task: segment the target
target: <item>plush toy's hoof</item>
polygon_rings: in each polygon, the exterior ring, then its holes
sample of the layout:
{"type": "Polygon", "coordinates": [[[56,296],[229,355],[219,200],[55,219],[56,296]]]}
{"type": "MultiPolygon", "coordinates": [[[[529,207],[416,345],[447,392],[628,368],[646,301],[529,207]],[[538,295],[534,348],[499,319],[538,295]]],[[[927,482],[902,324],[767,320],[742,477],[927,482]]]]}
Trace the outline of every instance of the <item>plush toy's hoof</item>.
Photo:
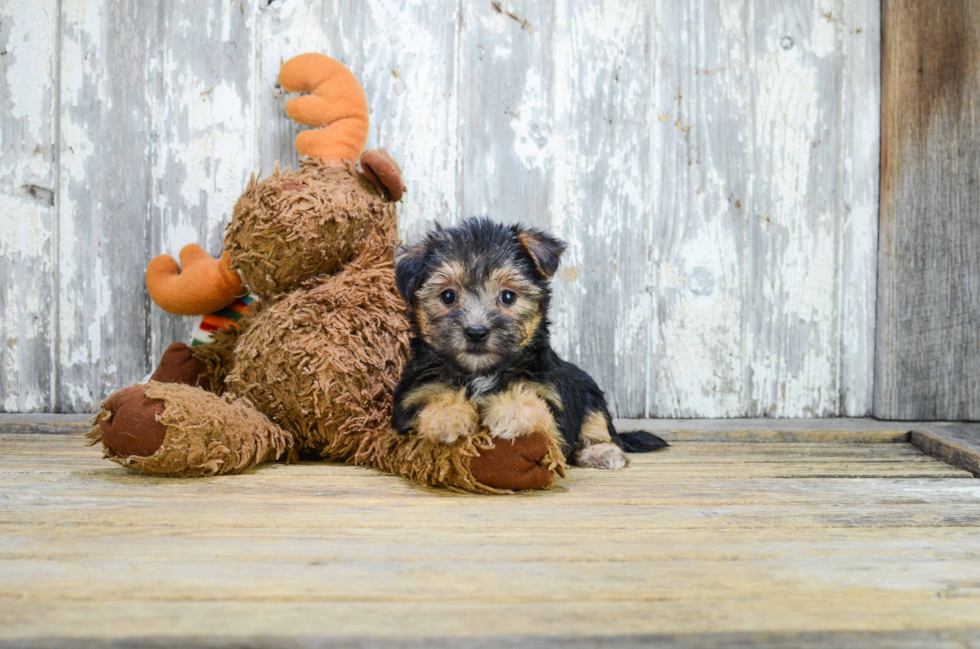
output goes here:
{"type": "Polygon", "coordinates": [[[554,473],[545,463],[549,452],[549,440],[543,433],[536,433],[532,435],[511,440],[496,439],[494,449],[480,449],[480,455],[471,459],[470,469],[474,477],[483,484],[498,489],[522,490],[545,489],[550,483],[554,473]]]}
{"type": "Polygon", "coordinates": [[[206,375],[207,367],[205,363],[193,355],[191,348],[184,343],[174,342],[166,349],[159,364],[150,379],[162,383],[172,383],[188,385],[194,387],[199,387],[210,392],[210,382],[206,375]]]}
{"type": "Polygon", "coordinates": [[[102,442],[118,456],[129,456],[148,457],[153,455],[163,443],[167,428],[156,419],[163,413],[165,405],[162,400],[146,398],[146,386],[136,385],[112,393],[103,406],[105,413],[99,421],[102,442]]]}

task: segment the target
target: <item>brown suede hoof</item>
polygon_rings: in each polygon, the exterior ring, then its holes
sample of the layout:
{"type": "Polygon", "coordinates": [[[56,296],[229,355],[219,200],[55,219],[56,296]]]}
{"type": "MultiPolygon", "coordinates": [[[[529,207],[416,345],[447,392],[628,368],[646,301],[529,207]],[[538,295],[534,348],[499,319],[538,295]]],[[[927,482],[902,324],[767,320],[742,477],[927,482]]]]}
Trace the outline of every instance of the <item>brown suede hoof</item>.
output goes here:
{"type": "Polygon", "coordinates": [[[188,385],[194,387],[199,387],[210,392],[210,382],[206,375],[207,367],[205,363],[193,355],[191,348],[184,343],[174,342],[165,351],[158,366],[149,380],[164,383],[174,383],[188,385]]]}
{"type": "Polygon", "coordinates": [[[542,432],[525,437],[521,437],[514,440],[494,440],[494,448],[481,450],[479,456],[472,458],[470,465],[471,472],[477,480],[487,486],[500,489],[521,490],[542,489],[548,486],[552,478],[552,471],[539,462],[547,455],[549,448],[548,439],[542,432]]]}
{"type": "Polygon", "coordinates": [[[163,413],[165,404],[162,400],[146,398],[146,386],[136,385],[114,392],[107,400],[103,407],[107,414],[98,421],[103,443],[117,455],[147,457],[153,455],[163,443],[167,428],[156,419],[163,413]]]}

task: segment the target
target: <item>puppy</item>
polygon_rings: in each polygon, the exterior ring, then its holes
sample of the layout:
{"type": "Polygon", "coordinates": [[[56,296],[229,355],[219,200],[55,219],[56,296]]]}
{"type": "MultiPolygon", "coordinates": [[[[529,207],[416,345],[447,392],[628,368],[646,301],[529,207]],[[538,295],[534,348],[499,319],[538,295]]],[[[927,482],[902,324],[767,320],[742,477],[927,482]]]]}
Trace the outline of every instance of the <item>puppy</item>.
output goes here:
{"type": "Polygon", "coordinates": [[[410,360],[394,393],[394,425],[400,434],[412,432],[446,444],[487,427],[492,437],[509,439],[540,432],[560,440],[568,460],[576,465],[617,470],[630,464],[624,452],[648,452],[668,446],[663,439],[646,432],[616,433],[603,393],[591,377],[578,367],[559,358],[550,346],[548,313],[551,282],[566,244],[540,230],[498,224],[480,217],[451,228],[438,228],[415,245],[400,248],[395,258],[397,288],[409,306],[413,330],[410,360]]]}

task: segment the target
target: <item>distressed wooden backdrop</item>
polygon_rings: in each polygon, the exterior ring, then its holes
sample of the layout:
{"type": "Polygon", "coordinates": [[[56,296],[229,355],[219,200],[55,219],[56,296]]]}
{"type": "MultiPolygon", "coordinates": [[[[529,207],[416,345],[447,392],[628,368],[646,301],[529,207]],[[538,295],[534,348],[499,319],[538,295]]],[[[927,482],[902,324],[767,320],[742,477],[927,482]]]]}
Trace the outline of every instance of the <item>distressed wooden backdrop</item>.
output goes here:
{"type": "Polygon", "coordinates": [[[282,60],[307,50],[326,53],[346,63],[363,82],[373,114],[369,146],[386,146],[402,164],[409,189],[400,213],[404,236],[476,213],[548,227],[571,244],[556,282],[555,339],[559,351],[597,376],[620,416],[693,417],[867,415],[873,396],[879,151],[880,9],[877,0],[526,0],[159,0],[0,0],[0,332],[0,406],[7,411],[87,411],[110,391],[144,377],[169,342],[186,339],[195,319],[168,316],[149,302],[142,280],[148,258],[198,241],[217,254],[232,206],[251,173],[297,162],[291,143],[299,129],[286,119],[276,77],[282,60]]]}

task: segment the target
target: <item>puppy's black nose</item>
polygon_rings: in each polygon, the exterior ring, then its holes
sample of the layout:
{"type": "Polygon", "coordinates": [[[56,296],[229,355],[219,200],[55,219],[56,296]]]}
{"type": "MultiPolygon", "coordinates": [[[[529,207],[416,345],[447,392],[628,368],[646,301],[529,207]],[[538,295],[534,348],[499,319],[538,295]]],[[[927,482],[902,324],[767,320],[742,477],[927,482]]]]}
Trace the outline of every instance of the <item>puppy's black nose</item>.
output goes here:
{"type": "Polygon", "coordinates": [[[464,332],[468,340],[475,342],[483,342],[488,336],[489,330],[486,326],[480,325],[473,325],[465,328],[464,332]]]}

